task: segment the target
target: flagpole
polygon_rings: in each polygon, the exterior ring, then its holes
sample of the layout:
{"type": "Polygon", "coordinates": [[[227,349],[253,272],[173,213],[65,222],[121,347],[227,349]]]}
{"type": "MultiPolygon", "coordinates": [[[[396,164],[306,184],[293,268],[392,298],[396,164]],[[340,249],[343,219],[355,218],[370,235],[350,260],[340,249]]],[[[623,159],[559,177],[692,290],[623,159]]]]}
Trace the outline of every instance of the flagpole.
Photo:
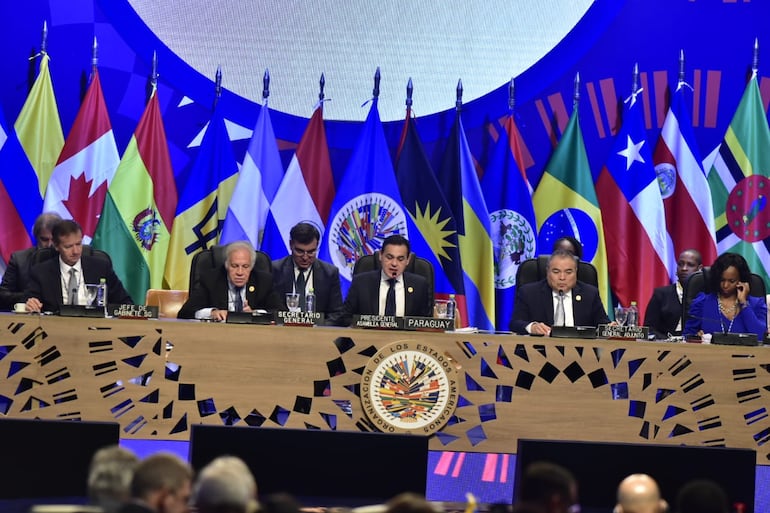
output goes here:
{"type": "Polygon", "coordinates": [[[270,92],[269,90],[270,82],[270,78],[269,69],[266,68],[263,77],[263,86],[262,97],[264,105],[266,106],[270,92]]]}
{"type": "Polygon", "coordinates": [[[461,79],[458,79],[458,82],[456,90],[456,111],[459,113],[462,109],[462,104],[463,88],[461,79]]]}
{"type": "Polygon", "coordinates": [[[372,94],[373,99],[378,99],[380,92],[380,86],[381,74],[380,67],[378,66],[375,73],[374,78],[374,86],[372,94]]]}

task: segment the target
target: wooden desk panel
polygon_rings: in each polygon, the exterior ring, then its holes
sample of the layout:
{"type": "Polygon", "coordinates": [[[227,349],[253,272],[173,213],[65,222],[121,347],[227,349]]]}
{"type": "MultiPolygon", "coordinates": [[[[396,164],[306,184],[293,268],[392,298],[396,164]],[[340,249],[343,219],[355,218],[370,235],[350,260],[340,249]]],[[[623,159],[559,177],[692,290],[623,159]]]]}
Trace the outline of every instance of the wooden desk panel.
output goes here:
{"type": "Polygon", "coordinates": [[[770,348],[737,348],[724,346],[584,340],[556,340],[513,336],[402,332],[367,330],[230,325],[192,322],[112,320],[1,315],[0,346],[0,415],[18,418],[75,419],[121,422],[124,437],[148,439],[188,439],[191,423],[278,426],[313,429],[368,430],[358,395],[361,371],[372,354],[389,343],[426,344],[452,357],[460,368],[460,404],[452,421],[431,439],[431,449],[479,452],[515,452],[517,438],[533,438],[738,447],[756,449],[758,464],[770,464],[770,348]]]}

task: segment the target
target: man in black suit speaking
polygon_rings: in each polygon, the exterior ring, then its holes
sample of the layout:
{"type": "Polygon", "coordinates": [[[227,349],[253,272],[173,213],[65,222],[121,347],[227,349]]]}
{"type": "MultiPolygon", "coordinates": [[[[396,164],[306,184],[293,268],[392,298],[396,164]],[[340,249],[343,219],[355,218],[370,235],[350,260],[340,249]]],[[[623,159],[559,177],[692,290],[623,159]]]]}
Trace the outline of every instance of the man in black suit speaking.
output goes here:
{"type": "Polygon", "coordinates": [[[315,297],[315,303],[314,310],[325,314],[328,318],[330,314],[338,312],[342,306],[342,296],[338,269],[330,264],[316,259],[320,238],[320,231],[310,223],[303,222],[296,225],[290,231],[290,243],[291,255],[273,262],[272,267],[274,283],[274,288],[280,299],[285,298],[287,293],[297,292],[300,296],[300,307],[302,311],[306,311],[305,297],[311,290],[315,297]]]}
{"type": "Polygon", "coordinates": [[[254,249],[248,241],[237,241],[228,245],[225,250],[226,257],[224,267],[212,270],[208,273],[201,275],[198,286],[192,290],[188,299],[178,313],[178,318],[223,321],[227,319],[228,311],[249,312],[259,309],[276,310],[281,308],[281,304],[273,289],[271,273],[254,270],[256,254],[254,249]]]}
{"type": "Polygon", "coordinates": [[[86,284],[98,284],[103,277],[106,281],[107,289],[107,302],[114,304],[133,304],[132,300],[114,271],[109,260],[97,257],[82,255],[82,230],[79,224],[71,220],[63,220],[54,226],[52,233],[54,247],[58,253],[58,258],[51,258],[32,267],[29,285],[25,293],[28,298],[26,302],[27,311],[33,312],[48,311],[59,311],[61,305],[86,305],[89,299],[86,292],[86,284]]]}
{"type": "Polygon", "coordinates": [[[350,325],[352,315],[358,314],[430,317],[432,313],[427,280],[420,275],[404,272],[409,262],[410,254],[410,245],[408,240],[400,235],[391,235],[384,240],[380,256],[381,270],[370,271],[355,275],[340,315],[331,320],[330,323],[341,325],[350,325]]]}
{"type": "Polygon", "coordinates": [[[518,287],[516,297],[513,317],[511,321],[511,330],[520,334],[549,335],[551,331],[551,326],[594,326],[609,322],[597,288],[577,280],[578,259],[572,254],[563,250],[557,250],[549,257],[546,279],[518,287]]]}

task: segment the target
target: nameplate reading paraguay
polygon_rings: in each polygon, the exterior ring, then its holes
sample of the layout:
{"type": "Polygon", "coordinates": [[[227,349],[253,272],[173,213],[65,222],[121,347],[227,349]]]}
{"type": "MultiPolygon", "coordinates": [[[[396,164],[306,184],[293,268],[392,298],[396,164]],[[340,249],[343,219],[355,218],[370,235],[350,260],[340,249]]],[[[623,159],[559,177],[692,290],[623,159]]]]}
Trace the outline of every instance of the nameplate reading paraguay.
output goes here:
{"type": "Polygon", "coordinates": [[[314,326],[323,324],[324,314],[320,312],[301,312],[277,311],[275,319],[277,325],[296,326],[314,326]]]}
{"type": "Polygon", "coordinates": [[[622,326],[616,325],[600,324],[598,328],[598,338],[612,338],[635,339],[647,339],[649,332],[649,328],[642,326],[622,326]]]}
{"type": "Polygon", "coordinates": [[[442,331],[449,331],[454,329],[454,319],[446,318],[418,317],[404,317],[404,330],[419,330],[442,331]]]}
{"type": "Polygon", "coordinates": [[[354,315],[352,326],[359,328],[392,329],[403,329],[404,325],[404,318],[392,316],[386,316],[364,314],[360,315],[354,315]]]}

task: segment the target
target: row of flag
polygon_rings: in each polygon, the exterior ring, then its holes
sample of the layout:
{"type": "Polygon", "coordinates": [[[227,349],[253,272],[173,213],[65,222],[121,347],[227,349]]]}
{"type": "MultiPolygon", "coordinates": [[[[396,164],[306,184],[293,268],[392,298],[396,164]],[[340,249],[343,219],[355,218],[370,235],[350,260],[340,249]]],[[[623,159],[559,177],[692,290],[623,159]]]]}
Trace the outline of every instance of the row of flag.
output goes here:
{"type": "Polygon", "coordinates": [[[48,67],[48,54],[42,53],[39,74],[13,128],[0,119],[0,204],[4,227],[0,234],[0,253],[6,262],[13,251],[32,245],[32,222],[41,211],[55,211],[82,224],[86,242],[111,254],[117,273],[136,302],[142,301],[148,288],[187,289],[191,258],[202,249],[244,238],[276,259],[289,254],[288,231],[299,221],[313,222],[323,234],[318,256],[337,265],[346,290],[357,258],[380,249],[383,238],[395,233],[406,234],[415,253],[433,263],[437,297],[455,294],[464,324],[488,330],[506,330],[513,311],[516,271],[522,261],[552,250],[544,243],[565,235],[575,236],[583,245],[583,258],[598,269],[600,292],[605,304],[638,302],[643,313],[653,288],[675,280],[677,254],[688,248],[700,250],[707,265],[722,251],[739,251],[767,281],[770,226],[765,189],[769,182],[770,134],[755,72],[713,163],[705,172],[696,145],[680,79],[655,149],[647,145],[636,88],[624,105],[623,122],[605,165],[594,184],[575,107],[536,187],[529,183],[522,163],[522,138],[511,114],[498,127],[498,136],[487,167],[481,174],[466,137],[458,107],[439,170],[433,169],[423,147],[409,107],[394,161],[390,155],[375,95],[344,174],[335,189],[323,118],[322,102],[315,109],[287,169],[283,168],[266,100],[239,170],[220,107],[215,107],[194,163],[175,180],[155,88],[122,158],[118,154],[96,67],[70,135],[64,141],[48,67]]]}

